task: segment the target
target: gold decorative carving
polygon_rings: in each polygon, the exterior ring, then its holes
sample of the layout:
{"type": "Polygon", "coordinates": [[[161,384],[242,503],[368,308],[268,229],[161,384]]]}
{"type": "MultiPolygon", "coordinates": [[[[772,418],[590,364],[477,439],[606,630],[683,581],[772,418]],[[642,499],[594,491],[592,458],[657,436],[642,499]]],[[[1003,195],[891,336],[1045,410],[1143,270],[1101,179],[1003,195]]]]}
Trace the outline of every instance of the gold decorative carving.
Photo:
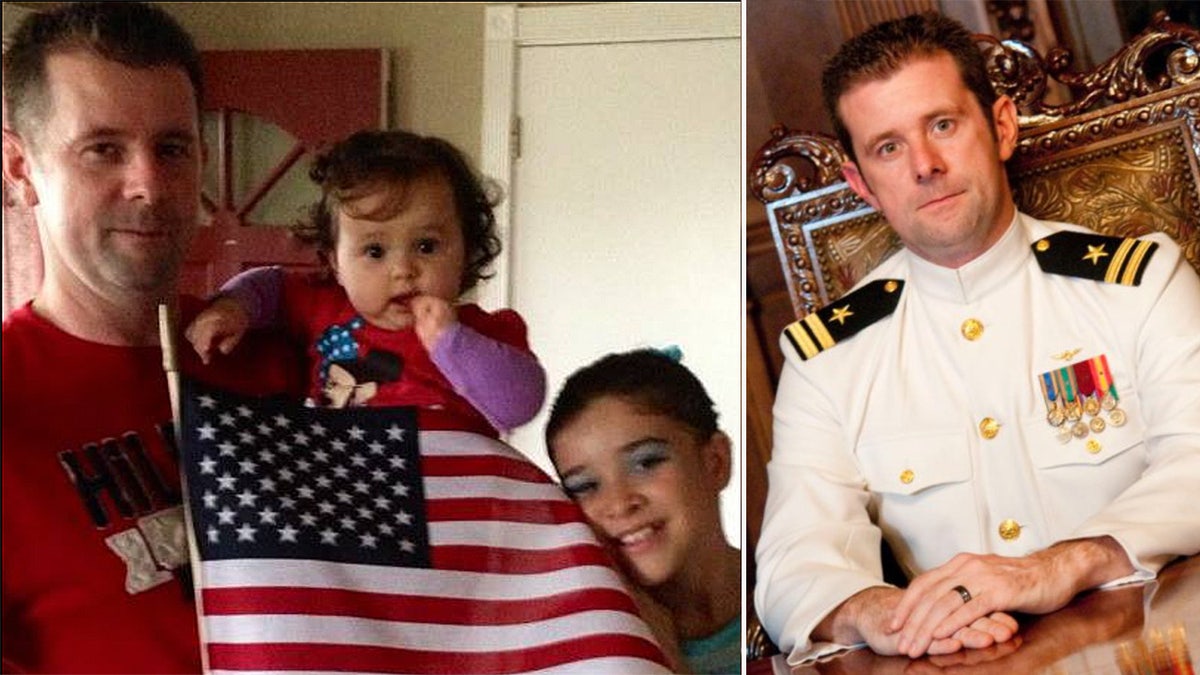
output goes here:
{"type": "Polygon", "coordinates": [[[1066,49],[1052,49],[1044,60],[1027,44],[1013,40],[1001,41],[992,36],[977,34],[976,39],[983,45],[988,64],[989,76],[998,93],[1007,94],[1016,102],[1021,113],[1020,126],[1036,126],[1111,104],[1122,102],[1200,80],[1200,31],[1187,25],[1170,21],[1165,12],[1159,11],[1148,27],[1109,59],[1090,71],[1079,73],[1069,72],[1074,56],[1066,49]],[[1048,77],[1064,84],[1073,92],[1074,100],[1060,105],[1050,105],[1043,100],[1048,77]]]}

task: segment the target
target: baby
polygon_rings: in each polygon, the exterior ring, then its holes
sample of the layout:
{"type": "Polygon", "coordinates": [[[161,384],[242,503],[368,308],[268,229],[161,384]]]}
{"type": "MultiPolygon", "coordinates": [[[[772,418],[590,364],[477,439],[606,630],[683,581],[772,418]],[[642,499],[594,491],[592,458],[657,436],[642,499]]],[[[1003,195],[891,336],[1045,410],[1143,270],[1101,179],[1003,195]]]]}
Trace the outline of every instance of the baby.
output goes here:
{"type": "Polygon", "coordinates": [[[458,300],[482,278],[487,265],[499,254],[500,242],[495,233],[494,203],[461,152],[444,140],[400,131],[364,131],[353,134],[318,156],[309,174],[323,191],[310,220],[297,234],[317,247],[325,275],[291,273],[277,267],[252,269],[235,276],[186,330],[186,336],[206,363],[215,351],[228,354],[249,329],[275,324],[304,342],[309,358],[309,396],[315,405],[417,406],[420,428],[462,430],[495,435],[530,421],[540,408],[545,394],[545,372],[527,344],[525,323],[514,310],[491,312],[458,300]]]}
{"type": "Polygon", "coordinates": [[[641,350],[609,355],[571,375],[553,404],[545,434],[550,456],[568,494],[580,505],[587,520],[630,577],[669,613],[684,659],[693,673],[736,673],[741,671],[741,559],[739,550],[727,543],[720,521],[719,494],[731,478],[731,441],[718,427],[713,403],[694,374],[661,351],[641,350]]]}

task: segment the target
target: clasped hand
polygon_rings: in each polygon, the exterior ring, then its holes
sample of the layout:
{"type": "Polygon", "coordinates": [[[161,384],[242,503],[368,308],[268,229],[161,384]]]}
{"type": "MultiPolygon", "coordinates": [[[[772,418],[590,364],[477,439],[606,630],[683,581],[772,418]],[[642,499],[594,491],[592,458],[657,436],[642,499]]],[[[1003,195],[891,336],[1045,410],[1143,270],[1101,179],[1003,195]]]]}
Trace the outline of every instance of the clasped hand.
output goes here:
{"type": "Polygon", "coordinates": [[[1016,611],[1037,614],[1051,612],[1067,604],[1076,592],[1077,577],[1062,568],[1053,552],[1044,551],[1025,557],[1010,557],[962,553],[948,562],[913,579],[892,611],[886,632],[895,639],[895,652],[914,658],[925,654],[949,653],[954,641],[971,648],[989,646],[988,638],[995,642],[1003,642],[1011,638],[1018,624],[1007,612],[1016,611]],[[969,599],[956,589],[961,586],[969,592],[969,599]]]}

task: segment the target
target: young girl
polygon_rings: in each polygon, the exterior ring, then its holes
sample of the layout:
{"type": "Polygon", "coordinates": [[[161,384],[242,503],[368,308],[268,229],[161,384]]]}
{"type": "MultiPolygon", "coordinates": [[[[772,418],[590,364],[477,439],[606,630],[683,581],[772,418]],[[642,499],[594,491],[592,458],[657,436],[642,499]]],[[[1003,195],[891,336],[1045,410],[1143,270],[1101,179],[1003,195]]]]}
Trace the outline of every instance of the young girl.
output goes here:
{"type": "Polygon", "coordinates": [[[686,665],[699,674],[741,672],[740,641],[740,551],[727,543],[720,523],[719,494],[731,478],[731,441],[717,426],[717,414],[701,383],[687,368],[654,349],[609,355],[575,373],[567,380],[552,407],[546,430],[547,447],[565,490],[578,502],[590,524],[627,573],[670,614],[686,665]]]}
{"type": "Polygon", "coordinates": [[[249,328],[280,324],[304,341],[310,362],[309,396],[315,404],[337,407],[348,405],[417,405],[420,428],[465,430],[492,435],[527,422],[539,411],[545,392],[545,373],[527,343],[524,321],[512,309],[489,313],[475,305],[454,303],[483,277],[484,268],[500,253],[491,200],[462,154],[445,140],[398,131],[364,131],[353,135],[318,156],[309,175],[322,189],[322,198],[313,208],[311,223],[298,234],[315,244],[328,272],[324,275],[289,273],[279,268],[254,268],[231,279],[210,306],[187,328],[186,335],[206,363],[215,349],[228,354],[249,328]]]}

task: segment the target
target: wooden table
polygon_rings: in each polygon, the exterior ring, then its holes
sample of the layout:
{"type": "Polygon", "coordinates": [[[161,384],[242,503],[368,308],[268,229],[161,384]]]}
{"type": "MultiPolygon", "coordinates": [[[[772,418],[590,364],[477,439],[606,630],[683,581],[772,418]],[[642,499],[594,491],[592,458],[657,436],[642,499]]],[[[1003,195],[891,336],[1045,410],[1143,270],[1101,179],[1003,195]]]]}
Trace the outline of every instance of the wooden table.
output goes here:
{"type": "Polygon", "coordinates": [[[1168,564],[1154,582],[1082,594],[1061,610],[1044,616],[1022,617],[1018,635],[1011,641],[981,650],[964,650],[955,654],[911,659],[900,656],[878,656],[863,648],[826,662],[790,669],[781,655],[748,663],[747,675],[828,675],[832,674],[923,675],[936,673],[1018,675],[1041,673],[1061,675],[1190,675],[1200,667],[1200,555],[1168,564]],[[1166,658],[1173,641],[1175,650],[1173,659],[1166,658]]]}

